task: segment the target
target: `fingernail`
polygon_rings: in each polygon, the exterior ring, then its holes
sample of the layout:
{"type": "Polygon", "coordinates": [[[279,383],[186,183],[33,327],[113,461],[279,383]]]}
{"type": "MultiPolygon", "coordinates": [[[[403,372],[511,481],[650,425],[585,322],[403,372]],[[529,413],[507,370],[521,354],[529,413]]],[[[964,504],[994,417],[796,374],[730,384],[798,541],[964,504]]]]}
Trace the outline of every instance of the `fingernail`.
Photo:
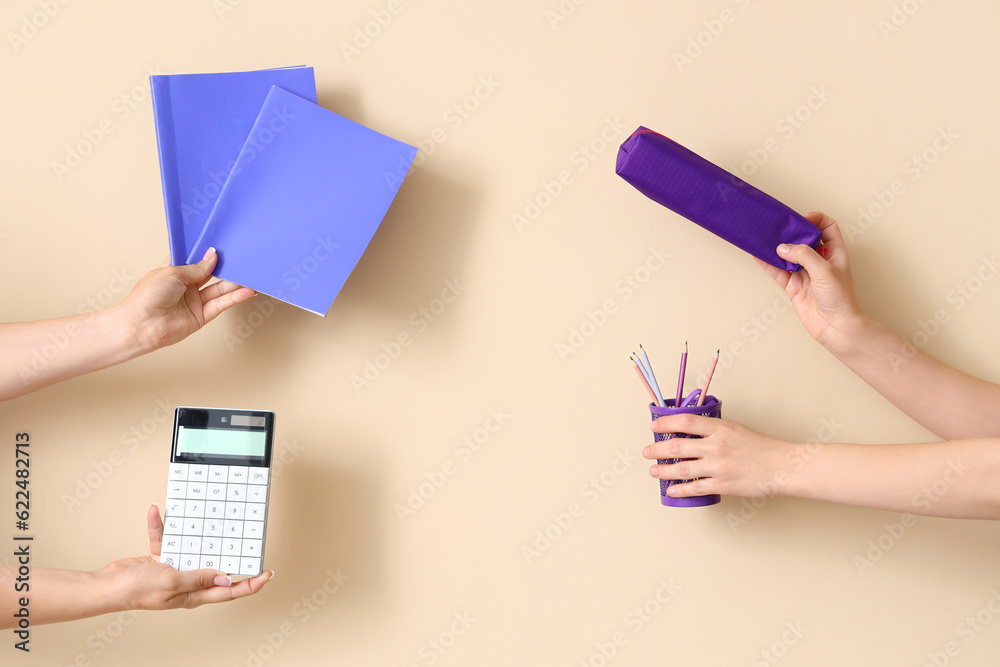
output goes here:
{"type": "Polygon", "coordinates": [[[229,576],[221,575],[216,575],[213,581],[214,585],[219,586],[224,586],[228,587],[232,585],[232,581],[229,576]]]}
{"type": "Polygon", "coordinates": [[[216,251],[214,247],[210,247],[206,252],[203,258],[203,261],[209,259],[216,251]]]}
{"type": "Polygon", "coordinates": [[[651,476],[656,477],[656,473],[657,469],[654,465],[653,467],[651,467],[649,471],[651,476]]]}
{"type": "Polygon", "coordinates": [[[273,571],[270,571],[271,575],[268,580],[273,579],[275,575],[275,571],[271,570],[273,571]]]}
{"type": "Polygon", "coordinates": [[[649,458],[650,451],[650,447],[646,446],[643,450],[643,456],[647,458],[649,458]]]}
{"type": "Polygon", "coordinates": [[[784,254],[788,253],[790,249],[790,245],[788,244],[780,244],[777,248],[777,252],[780,254],[784,254]]]}

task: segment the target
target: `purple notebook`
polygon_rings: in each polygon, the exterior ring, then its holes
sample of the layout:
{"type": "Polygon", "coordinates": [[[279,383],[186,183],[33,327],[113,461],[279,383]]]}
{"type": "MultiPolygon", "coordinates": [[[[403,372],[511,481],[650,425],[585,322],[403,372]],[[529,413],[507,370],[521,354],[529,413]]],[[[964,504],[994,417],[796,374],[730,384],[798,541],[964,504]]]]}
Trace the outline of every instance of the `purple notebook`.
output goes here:
{"type": "Polygon", "coordinates": [[[248,135],[262,104],[273,84],[312,101],[317,101],[313,67],[298,66],[254,71],[199,74],[153,75],[150,80],[171,260],[174,265],[184,264],[210,213],[222,186],[248,135]]]}
{"type": "Polygon", "coordinates": [[[200,235],[187,260],[198,261],[210,246],[217,249],[219,258],[214,275],[324,316],[372,239],[403,181],[399,174],[410,167],[418,149],[342,117],[280,87],[271,88],[200,235]]]}
{"type": "Polygon", "coordinates": [[[615,172],[648,197],[769,264],[788,271],[797,271],[802,267],[779,258],[775,248],[782,243],[817,246],[821,236],[820,230],[805,218],[777,200],[666,137],[641,126],[619,147],[615,172]]]}

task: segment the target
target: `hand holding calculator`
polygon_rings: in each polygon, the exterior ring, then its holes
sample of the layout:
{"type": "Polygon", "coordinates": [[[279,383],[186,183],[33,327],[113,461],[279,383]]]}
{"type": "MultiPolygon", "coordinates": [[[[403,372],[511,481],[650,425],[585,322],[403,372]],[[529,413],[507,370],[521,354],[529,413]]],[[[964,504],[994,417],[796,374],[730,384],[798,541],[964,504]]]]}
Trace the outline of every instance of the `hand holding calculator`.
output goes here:
{"type": "Polygon", "coordinates": [[[265,411],[178,407],[175,416],[160,562],[171,565],[181,571],[211,567],[235,575],[255,576],[261,574],[266,528],[274,421],[274,412],[265,411]]]}

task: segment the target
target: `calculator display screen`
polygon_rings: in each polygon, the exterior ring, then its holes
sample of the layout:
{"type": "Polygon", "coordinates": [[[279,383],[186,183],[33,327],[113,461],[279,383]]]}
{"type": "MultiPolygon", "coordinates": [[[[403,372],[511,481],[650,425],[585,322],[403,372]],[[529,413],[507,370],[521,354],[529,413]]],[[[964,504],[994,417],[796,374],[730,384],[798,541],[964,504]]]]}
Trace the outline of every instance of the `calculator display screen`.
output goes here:
{"type": "Polygon", "coordinates": [[[182,454],[199,454],[233,456],[264,457],[266,444],[266,434],[263,430],[257,431],[229,429],[209,429],[187,428],[179,427],[177,453],[182,454]]]}
{"type": "Polygon", "coordinates": [[[274,424],[274,413],[269,411],[179,407],[175,413],[172,462],[270,467],[274,424]]]}

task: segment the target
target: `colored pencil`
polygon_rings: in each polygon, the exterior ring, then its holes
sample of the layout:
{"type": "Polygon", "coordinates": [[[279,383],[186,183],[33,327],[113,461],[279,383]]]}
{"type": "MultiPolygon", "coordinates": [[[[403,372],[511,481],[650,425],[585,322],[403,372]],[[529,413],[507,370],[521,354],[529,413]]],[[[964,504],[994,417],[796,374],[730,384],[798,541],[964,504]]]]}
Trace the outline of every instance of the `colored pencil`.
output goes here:
{"type": "Polygon", "coordinates": [[[661,392],[655,377],[655,373],[654,373],[647,355],[641,343],[640,343],[639,347],[644,364],[649,373],[649,380],[655,395],[658,399],[658,403],[661,407],[665,407],[665,403],[663,400],[661,392]]]}
{"type": "Polygon", "coordinates": [[[678,381],[675,402],[675,407],[679,407],[681,402],[686,369],[686,365],[688,353],[688,344],[685,340],[685,350],[681,356],[678,381]]]}
{"type": "Polygon", "coordinates": [[[656,396],[642,371],[634,358],[630,357],[634,368],[644,386],[648,392],[653,402],[657,403],[659,406],[659,401],[656,396]]]}
{"type": "Polygon", "coordinates": [[[701,393],[696,406],[702,406],[707,396],[708,389],[718,362],[720,354],[720,350],[717,350],[709,368],[707,376],[702,389],[701,393]]]}

